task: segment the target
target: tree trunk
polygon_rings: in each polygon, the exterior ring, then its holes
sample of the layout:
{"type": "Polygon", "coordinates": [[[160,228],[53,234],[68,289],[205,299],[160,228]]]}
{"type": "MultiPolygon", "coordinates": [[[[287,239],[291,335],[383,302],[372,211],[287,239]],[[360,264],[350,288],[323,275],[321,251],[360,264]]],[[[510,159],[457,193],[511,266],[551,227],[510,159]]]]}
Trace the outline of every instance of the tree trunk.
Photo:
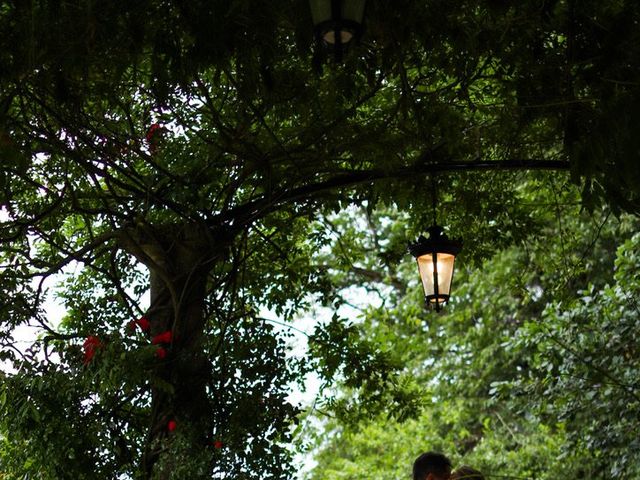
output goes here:
{"type": "Polygon", "coordinates": [[[149,431],[142,462],[146,478],[163,479],[176,478],[173,474],[177,467],[172,460],[180,447],[174,444],[176,437],[186,441],[189,454],[180,458],[207,459],[212,444],[213,422],[206,388],[211,377],[210,364],[203,351],[204,328],[206,321],[204,309],[208,274],[215,263],[224,259],[228,243],[222,235],[213,236],[211,231],[199,225],[188,224],[177,227],[166,227],[161,230],[146,228],[127,232],[123,245],[150,269],[151,306],[146,314],[151,326],[151,339],[157,346],[157,364],[152,381],[152,407],[149,431]],[[168,331],[172,339],[167,340],[168,331]]]}

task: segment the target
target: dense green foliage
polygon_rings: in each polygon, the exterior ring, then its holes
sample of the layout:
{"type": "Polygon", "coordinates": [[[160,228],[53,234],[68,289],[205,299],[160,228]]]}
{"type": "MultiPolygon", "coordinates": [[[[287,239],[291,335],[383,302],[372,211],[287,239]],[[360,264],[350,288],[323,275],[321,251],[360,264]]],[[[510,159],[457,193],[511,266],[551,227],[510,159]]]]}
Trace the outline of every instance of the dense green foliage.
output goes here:
{"type": "MultiPolygon", "coordinates": [[[[528,205],[537,226],[520,243],[498,251],[474,268],[468,261],[456,278],[455,298],[443,314],[423,312],[419,296],[386,297],[387,302],[379,308],[366,308],[352,329],[395,359],[396,369],[390,384],[401,386],[402,393],[377,404],[375,395],[362,400],[352,388],[351,370],[345,370],[343,386],[329,395],[329,402],[345,407],[328,419],[320,408],[314,415],[325,419],[323,431],[315,432],[317,465],[308,476],[313,479],[409,478],[412,462],[423,450],[440,450],[450,455],[456,464],[472,464],[491,476],[514,478],[635,478],[640,462],[637,452],[638,362],[639,313],[635,301],[637,293],[638,250],[637,219],[614,219],[607,213],[581,215],[571,203],[570,188],[555,203],[558,210],[547,208],[552,204],[540,203],[558,181],[542,183],[531,182],[520,198],[521,205],[528,205]]],[[[406,282],[416,294],[414,272],[397,271],[393,282],[380,278],[378,288],[396,288],[406,282]]],[[[394,392],[389,384],[385,393],[394,392]]]]}
{"type": "MultiPolygon", "coordinates": [[[[423,415],[424,375],[435,399],[463,387],[484,406],[506,388],[548,393],[551,404],[528,405],[543,422],[525,421],[522,441],[531,446],[531,466],[539,440],[550,453],[575,441],[577,454],[590,447],[606,452],[607,437],[597,437],[598,425],[579,424],[593,433],[587,446],[578,441],[583,430],[560,426],[552,415],[571,417],[563,403],[573,390],[534,372],[563,371],[583,375],[573,356],[559,355],[526,320],[542,317],[563,344],[581,332],[561,326],[589,306],[614,316],[617,306],[605,289],[607,257],[587,265],[591,246],[587,212],[639,213],[638,124],[640,108],[640,7],[636,1],[527,1],[514,5],[497,0],[367,2],[365,36],[338,65],[312,44],[312,26],[307,1],[147,0],[137,2],[80,0],[17,0],[0,4],[0,342],[4,364],[0,389],[0,475],[7,478],[290,478],[299,408],[287,394],[314,369],[329,390],[337,379],[349,394],[328,395],[318,406],[351,427],[384,411],[400,421],[423,415]],[[427,329],[404,246],[434,220],[431,206],[437,199],[439,219],[467,242],[460,263],[469,267],[449,324],[442,317],[427,329]],[[316,304],[331,308],[332,321],[317,325],[304,355],[291,352],[286,326],[316,304]],[[342,311],[355,287],[380,297],[383,307],[366,310],[365,329],[347,322],[342,311]],[[470,267],[501,256],[505,259],[486,271],[504,284],[494,288],[470,267]],[[55,295],[67,312],[61,323],[50,319],[45,300],[55,295]],[[491,369],[460,371],[467,355],[493,360],[491,369]],[[547,256],[548,245],[558,236],[564,255],[547,256]],[[496,333],[518,342],[509,350],[494,342],[496,333]],[[526,168],[570,170],[570,175],[532,173],[526,168]],[[591,304],[573,297],[578,290],[593,292],[591,304]],[[561,207],[582,202],[580,223],[576,212],[561,207]],[[515,374],[520,366],[533,372],[530,379],[515,374]],[[477,318],[501,320],[496,324],[476,322],[477,318]]],[[[612,341],[612,373],[629,396],[632,348],[612,341]]],[[[460,436],[474,436],[485,422],[476,405],[463,403],[455,416],[460,436]]],[[[634,472],[634,458],[620,458],[618,472],[634,472]]],[[[596,393],[592,400],[612,401],[618,387],[596,393]]],[[[618,425],[611,431],[622,446],[628,426],[618,425]]],[[[633,290],[630,280],[617,278],[620,288],[633,290]]],[[[517,417],[499,412],[506,424],[517,417]]]]}
{"type": "Polygon", "coordinates": [[[517,390],[528,396],[527,406],[544,418],[556,418],[565,424],[568,435],[567,450],[587,450],[597,459],[598,469],[589,473],[605,476],[609,475],[633,478],[640,474],[640,461],[638,457],[637,419],[640,406],[640,385],[638,381],[638,335],[640,327],[637,299],[640,287],[637,274],[640,267],[639,250],[640,235],[636,234],[619,246],[615,264],[615,274],[611,282],[600,286],[589,284],[570,301],[550,304],[545,311],[542,324],[528,323],[524,328],[516,345],[533,348],[529,376],[518,381],[517,390]]]}

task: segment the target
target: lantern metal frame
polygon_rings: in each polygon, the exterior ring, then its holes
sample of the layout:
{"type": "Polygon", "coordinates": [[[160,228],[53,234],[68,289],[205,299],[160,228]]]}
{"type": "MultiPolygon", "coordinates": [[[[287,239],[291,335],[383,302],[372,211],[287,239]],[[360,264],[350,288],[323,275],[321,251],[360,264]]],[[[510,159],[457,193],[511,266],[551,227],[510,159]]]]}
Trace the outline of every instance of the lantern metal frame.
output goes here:
{"type": "Polygon", "coordinates": [[[434,267],[433,274],[433,281],[434,291],[432,295],[425,294],[425,301],[429,306],[434,305],[436,311],[441,311],[441,305],[449,301],[455,268],[455,258],[462,249],[462,239],[449,239],[442,227],[434,223],[427,231],[429,234],[429,239],[421,235],[416,242],[409,244],[409,250],[418,262],[419,257],[426,255],[431,254],[434,267]],[[437,254],[448,254],[454,256],[454,265],[451,272],[451,278],[449,284],[449,294],[444,294],[439,291],[437,254]]]}
{"type": "MultiPolygon", "coordinates": [[[[341,61],[343,53],[347,48],[351,44],[359,41],[364,30],[363,25],[364,12],[366,5],[366,0],[356,0],[362,2],[362,13],[359,18],[343,18],[342,11],[343,3],[351,0],[323,0],[330,4],[330,18],[316,23],[317,19],[314,18],[314,36],[318,44],[323,46],[325,50],[333,53],[337,61],[341,61]],[[328,42],[325,35],[330,32],[334,32],[334,43],[328,42]],[[344,43],[342,37],[342,32],[348,32],[352,37],[344,43]]],[[[309,2],[314,13],[313,0],[309,2]]]]}

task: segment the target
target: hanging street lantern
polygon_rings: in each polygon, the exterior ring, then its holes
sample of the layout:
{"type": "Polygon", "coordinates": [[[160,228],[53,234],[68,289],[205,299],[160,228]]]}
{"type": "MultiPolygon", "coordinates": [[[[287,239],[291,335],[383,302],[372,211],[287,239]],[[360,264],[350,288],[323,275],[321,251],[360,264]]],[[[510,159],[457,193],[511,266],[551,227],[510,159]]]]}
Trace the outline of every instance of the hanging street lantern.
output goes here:
{"type": "Polygon", "coordinates": [[[343,52],[349,44],[357,40],[361,37],[363,29],[362,24],[366,0],[310,0],[310,5],[314,26],[314,35],[317,42],[335,54],[336,60],[340,60],[343,52]]]}
{"type": "Polygon", "coordinates": [[[462,248],[462,239],[449,239],[442,228],[436,224],[428,228],[429,238],[420,235],[416,243],[409,243],[409,251],[416,258],[424,290],[426,304],[438,311],[449,300],[454,268],[455,258],[462,248]]]}

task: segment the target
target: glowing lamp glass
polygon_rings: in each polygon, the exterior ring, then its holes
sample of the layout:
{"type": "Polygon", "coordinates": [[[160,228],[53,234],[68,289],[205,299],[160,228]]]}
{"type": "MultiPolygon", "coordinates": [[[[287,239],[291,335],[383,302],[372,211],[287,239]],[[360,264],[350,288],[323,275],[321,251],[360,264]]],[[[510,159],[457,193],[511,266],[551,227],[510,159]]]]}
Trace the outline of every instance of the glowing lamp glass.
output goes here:
{"type": "Polygon", "coordinates": [[[430,253],[417,258],[418,265],[426,300],[429,304],[437,304],[441,305],[448,301],[453,275],[455,256],[451,254],[441,253],[436,253],[435,256],[436,261],[434,263],[434,255],[430,253]],[[435,289],[436,281],[438,286],[437,290],[435,289]]]}

